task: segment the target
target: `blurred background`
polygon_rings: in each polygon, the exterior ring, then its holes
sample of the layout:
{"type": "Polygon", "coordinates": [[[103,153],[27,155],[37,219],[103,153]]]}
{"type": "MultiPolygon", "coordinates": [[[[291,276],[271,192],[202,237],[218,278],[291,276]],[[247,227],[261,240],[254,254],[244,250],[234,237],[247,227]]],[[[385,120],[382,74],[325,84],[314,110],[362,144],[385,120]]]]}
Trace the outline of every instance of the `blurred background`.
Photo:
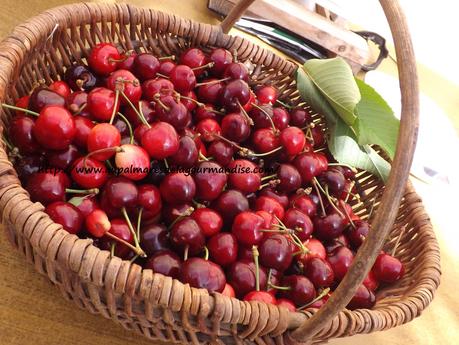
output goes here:
{"type": "MultiPolygon", "coordinates": [[[[459,284],[457,265],[459,261],[459,242],[457,216],[459,189],[459,70],[456,59],[459,53],[455,35],[459,30],[455,5],[449,0],[425,1],[399,0],[407,16],[417,57],[421,95],[421,123],[412,180],[432,220],[441,246],[443,275],[442,283],[434,301],[421,317],[406,325],[385,332],[332,341],[331,344],[369,344],[373,345],[402,344],[430,345],[435,344],[454,344],[459,338],[459,299],[455,290],[459,284]]],[[[121,329],[110,322],[75,309],[74,305],[61,299],[57,290],[50,289],[50,285],[8,247],[5,239],[0,237],[0,322],[0,344],[5,345],[67,345],[104,344],[119,345],[129,343],[150,344],[144,340],[121,329]]],[[[389,28],[377,0],[324,0],[320,1],[296,0],[306,8],[313,9],[318,4],[337,14],[346,21],[346,26],[355,29],[373,31],[386,38],[390,56],[377,69],[366,74],[365,80],[381,93],[398,115],[400,111],[400,99],[394,50],[389,28]]],[[[52,7],[75,2],[71,0],[0,0],[0,39],[4,38],[15,26],[30,17],[52,7]]],[[[149,7],[215,25],[220,18],[207,9],[207,0],[154,0],[126,0],[134,5],[149,7]]],[[[283,6],[291,1],[263,0],[283,6]]],[[[232,34],[241,34],[233,29],[232,34]]]]}

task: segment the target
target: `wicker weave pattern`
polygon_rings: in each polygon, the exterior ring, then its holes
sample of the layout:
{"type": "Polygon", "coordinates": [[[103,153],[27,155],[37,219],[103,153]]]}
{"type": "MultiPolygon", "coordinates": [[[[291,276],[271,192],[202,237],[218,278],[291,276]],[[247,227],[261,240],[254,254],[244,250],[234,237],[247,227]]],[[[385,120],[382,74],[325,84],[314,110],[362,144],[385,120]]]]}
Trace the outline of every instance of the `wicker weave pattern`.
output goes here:
{"type": "MultiPolygon", "coordinates": [[[[62,292],[64,296],[93,313],[98,313],[150,338],[181,344],[293,344],[288,331],[296,328],[312,315],[312,309],[302,313],[290,313],[282,308],[256,302],[244,302],[194,288],[117,258],[110,258],[110,254],[93,246],[90,240],[83,240],[69,234],[46,215],[41,204],[31,202],[26,191],[22,188],[3,148],[0,148],[0,208],[9,239],[41,273],[46,275],[62,292]]],[[[151,51],[159,55],[178,54],[189,46],[222,47],[235,52],[240,60],[250,60],[255,64],[254,83],[270,81],[280,89],[282,98],[299,102],[293,76],[296,65],[242,38],[224,35],[218,27],[197,23],[159,12],[126,5],[90,4],[76,4],[50,10],[15,29],[14,33],[0,44],[0,101],[12,102],[32,89],[40,79],[49,83],[57,79],[72,62],[84,59],[90,47],[100,41],[111,41],[126,50],[151,51]]],[[[312,339],[314,343],[333,338],[388,329],[412,320],[429,304],[438,285],[440,276],[439,251],[428,217],[412,187],[408,186],[394,228],[386,245],[387,251],[392,248],[401,229],[405,228],[396,254],[406,265],[407,275],[396,285],[380,290],[379,301],[373,310],[343,311],[312,339]]],[[[355,205],[355,212],[364,218],[372,204],[378,205],[383,186],[371,175],[362,172],[359,177],[359,192],[362,196],[362,204],[355,205]]],[[[1,113],[0,126],[6,127],[11,114],[1,113]]]]}

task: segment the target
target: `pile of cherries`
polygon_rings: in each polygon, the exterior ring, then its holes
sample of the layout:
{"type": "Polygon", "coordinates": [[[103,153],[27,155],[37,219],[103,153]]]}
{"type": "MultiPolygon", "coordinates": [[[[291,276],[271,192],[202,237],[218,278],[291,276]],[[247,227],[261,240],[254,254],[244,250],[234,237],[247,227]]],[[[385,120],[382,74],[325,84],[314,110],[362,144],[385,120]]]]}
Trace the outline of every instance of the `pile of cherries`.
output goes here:
{"type": "MultiPolygon", "coordinates": [[[[15,105],[1,105],[16,112],[9,125],[8,146],[11,159],[15,160],[18,174],[33,200],[45,204],[48,215],[66,230],[83,238],[92,238],[95,245],[117,256],[199,288],[247,300],[256,300],[283,306],[293,311],[311,307],[320,308],[343,278],[370,229],[367,222],[354,213],[350,205],[359,201],[355,189],[355,169],[335,163],[326,148],[324,128],[312,119],[308,108],[291,106],[288,100],[280,101],[278,89],[270,85],[256,85],[251,79],[251,66],[240,62],[227,50],[219,48],[206,53],[197,48],[187,49],[176,62],[175,57],[158,57],[150,53],[121,52],[111,43],[102,43],[92,48],[86,64],[74,64],[66,70],[63,80],[35,87],[31,94],[18,99],[15,105]]],[[[404,275],[404,266],[392,255],[382,252],[347,308],[371,308],[375,302],[375,291],[379,285],[394,283],[404,275]]]]}

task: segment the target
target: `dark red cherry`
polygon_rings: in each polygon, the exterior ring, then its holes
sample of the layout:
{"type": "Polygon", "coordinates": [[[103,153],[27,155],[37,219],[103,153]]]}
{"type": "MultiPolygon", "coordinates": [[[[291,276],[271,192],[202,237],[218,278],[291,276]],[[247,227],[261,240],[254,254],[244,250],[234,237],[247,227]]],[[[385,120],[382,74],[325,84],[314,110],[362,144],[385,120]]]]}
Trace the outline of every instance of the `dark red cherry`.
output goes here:
{"type": "Polygon", "coordinates": [[[87,109],[91,114],[93,118],[99,121],[109,121],[114,111],[117,112],[119,108],[119,103],[115,102],[116,98],[115,96],[115,92],[109,89],[102,87],[97,87],[91,91],[88,95],[87,105],[87,109]]]}
{"type": "Polygon", "coordinates": [[[134,136],[135,142],[140,143],[141,143],[142,136],[146,133],[149,128],[149,126],[145,124],[140,124],[142,125],[137,126],[134,131],[134,136]]]}
{"type": "Polygon", "coordinates": [[[232,160],[234,154],[234,150],[232,145],[221,140],[216,140],[211,143],[208,149],[208,154],[215,159],[216,162],[223,166],[227,166],[232,160]]]}
{"type": "Polygon", "coordinates": [[[76,196],[70,199],[69,202],[79,209],[79,210],[84,218],[85,218],[95,210],[100,209],[100,207],[97,199],[95,196],[87,195],[83,197],[77,196],[76,196]]]}
{"type": "Polygon", "coordinates": [[[137,202],[139,208],[142,208],[142,219],[149,219],[153,218],[159,214],[161,210],[162,206],[162,202],[160,193],[159,189],[155,186],[150,184],[143,184],[138,187],[138,198],[137,202]]]}
{"type": "Polygon", "coordinates": [[[247,160],[243,159],[239,159],[231,162],[227,167],[231,173],[229,174],[228,179],[229,184],[234,188],[242,192],[247,194],[252,193],[258,191],[261,184],[261,176],[259,172],[259,167],[253,163],[247,160]]]}
{"type": "Polygon", "coordinates": [[[223,224],[223,220],[219,213],[218,213],[212,209],[204,207],[199,207],[192,213],[191,217],[197,222],[203,233],[206,237],[210,237],[220,232],[222,228],[223,224]]]}
{"type": "Polygon", "coordinates": [[[282,192],[277,191],[271,188],[264,188],[260,191],[259,195],[262,196],[266,196],[272,198],[280,203],[284,209],[288,207],[289,203],[289,199],[287,195],[282,192]]]}
{"type": "Polygon", "coordinates": [[[210,292],[222,292],[225,287],[226,283],[225,275],[220,266],[210,261],[199,258],[192,258],[184,261],[181,271],[180,277],[182,282],[196,288],[201,288],[206,289],[210,292]]]}
{"type": "Polygon", "coordinates": [[[115,157],[115,164],[118,170],[119,174],[128,178],[135,181],[141,180],[147,176],[149,172],[150,164],[150,160],[147,152],[140,146],[132,144],[124,144],[120,146],[120,150],[116,152],[115,157]]]}
{"type": "Polygon", "coordinates": [[[279,181],[277,188],[282,191],[288,193],[294,192],[300,188],[302,183],[301,176],[298,170],[293,165],[289,164],[280,164],[277,173],[277,178],[279,181]]]}
{"type": "Polygon", "coordinates": [[[296,235],[303,241],[306,241],[311,235],[313,231],[313,224],[310,218],[299,210],[294,208],[289,208],[285,213],[283,220],[284,224],[290,229],[295,230],[296,235]]]}
{"type": "Polygon", "coordinates": [[[320,153],[309,152],[305,152],[300,154],[295,158],[294,163],[295,166],[300,173],[302,180],[304,184],[310,183],[311,180],[316,176],[325,171],[322,160],[320,153]]]}
{"type": "Polygon", "coordinates": [[[198,76],[204,72],[204,69],[200,68],[206,64],[206,60],[207,60],[206,56],[202,50],[198,48],[190,48],[185,51],[184,51],[180,57],[179,63],[183,65],[185,65],[193,69],[196,76],[198,76]]]}
{"type": "Polygon", "coordinates": [[[275,297],[270,293],[265,291],[252,291],[247,294],[243,299],[245,301],[256,301],[270,304],[275,305],[277,305],[277,301],[275,297]]]}
{"type": "Polygon", "coordinates": [[[84,65],[74,64],[67,69],[64,75],[64,79],[68,84],[72,90],[77,91],[89,91],[96,86],[97,79],[91,71],[84,65]]]}
{"type": "Polygon", "coordinates": [[[64,170],[68,168],[75,160],[81,156],[81,154],[77,148],[73,145],[69,145],[67,149],[60,151],[52,151],[48,153],[47,158],[49,164],[54,167],[64,170]]]}
{"type": "Polygon", "coordinates": [[[169,233],[167,229],[164,225],[160,224],[150,224],[142,227],[140,235],[140,243],[142,248],[149,257],[158,252],[169,248],[169,239],[168,237],[169,233]]]}
{"type": "Polygon", "coordinates": [[[185,65],[178,65],[170,72],[170,80],[173,84],[176,90],[181,93],[186,93],[192,90],[196,85],[196,77],[193,70],[189,67],[185,65]]]}
{"type": "Polygon", "coordinates": [[[332,213],[324,217],[316,217],[314,220],[314,235],[319,239],[324,241],[333,239],[337,237],[343,233],[345,225],[344,220],[340,215],[335,213],[332,213]]]}
{"type": "Polygon", "coordinates": [[[323,128],[319,125],[315,126],[316,127],[311,128],[311,132],[313,139],[313,143],[312,143],[314,148],[322,147],[325,143],[325,133],[323,128]]]}
{"type": "Polygon", "coordinates": [[[219,97],[219,102],[227,111],[231,112],[235,112],[240,110],[240,106],[244,106],[250,99],[250,89],[247,83],[242,80],[239,79],[230,81],[220,92],[219,97]]]}
{"type": "Polygon", "coordinates": [[[218,122],[212,119],[206,119],[199,121],[196,126],[196,130],[201,136],[202,141],[207,142],[211,142],[215,140],[216,138],[215,134],[216,135],[221,135],[221,130],[220,126],[218,122]]]}
{"type": "Polygon", "coordinates": [[[157,94],[164,95],[173,95],[174,91],[174,84],[167,79],[161,78],[151,79],[146,81],[142,83],[142,87],[143,95],[147,101],[154,101],[157,94]]]}
{"type": "Polygon", "coordinates": [[[81,116],[74,116],[75,130],[75,135],[73,139],[73,143],[80,148],[84,148],[85,149],[87,148],[87,144],[89,133],[90,133],[92,128],[95,126],[93,122],[89,119],[81,116]]]}
{"type": "Polygon", "coordinates": [[[239,191],[230,189],[223,192],[216,201],[214,207],[220,214],[223,218],[226,223],[231,224],[236,216],[240,213],[249,210],[249,203],[246,197],[239,191]]]}
{"type": "Polygon", "coordinates": [[[218,233],[211,237],[208,242],[207,246],[209,250],[211,260],[223,267],[228,266],[233,263],[237,260],[238,249],[238,245],[236,237],[230,233],[218,233]]]}
{"type": "Polygon", "coordinates": [[[130,135],[129,128],[126,122],[126,121],[119,117],[117,117],[113,122],[113,126],[118,129],[119,132],[122,137],[122,141],[124,138],[128,138],[130,141],[130,135]]]}
{"type": "Polygon", "coordinates": [[[263,239],[263,232],[259,231],[263,229],[264,219],[255,213],[246,211],[238,214],[235,218],[232,227],[232,232],[236,237],[239,243],[246,246],[258,245],[263,239]]]}
{"type": "Polygon", "coordinates": [[[376,302],[376,298],[373,292],[363,285],[360,285],[356,292],[354,296],[346,307],[346,308],[351,310],[360,309],[370,309],[374,306],[376,302]]]}
{"type": "Polygon", "coordinates": [[[99,43],[91,49],[91,52],[88,58],[88,63],[92,70],[98,74],[103,76],[107,76],[112,72],[116,70],[118,63],[121,59],[121,56],[117,49],[113,44],[109,43],[99,43]]]}
{"type": "Polygon", "coordinates": [[[158,73],[164,76],[165,76],[169,77],[172,70],[176,65],[175,63],[169,60],[162,60],[159,68],[158,73]]]}
{"type": "Polygon", "coordinates": [[[307,263],[307,264],[304,268],[304,273],[307,278],[313,283],[316,288],[324,288],[332,285],[334,281],[334,274],[332,268],[328,262],[322,259],[318,258],[311,258],[307,263]]]}
{"type": "Polygon", "coordinates": [[[180,138],[178,151],[174,155],[169,158],[169,163],[182,167],[186,168],[190,168],[195,165],[198,160],[198,150],[196,146],[195,141],[189,136],[185,135],[180,138]]]}
{"type": "MultiPolygon", "coordinates": [[[[155,117],[155,106],[149,102],[145,100],[141,100],[140,102],[141,112],[147,123],[152,123],[155,117]]],[[[133,127],[134,128],[139,126],[143,124],[142,123],[137,113],[133,108],[129,106],[124,108],[123,113],[129,121],[133,127]]],[[[137,107],[137,102],[136,105],[137,107]]]]}
{"type": "Polygon", "coordinates": [[[204,247],[205,243],[205,238],[198,224],[195,220],[190,217],[184,217],[176,222],[172,227],[170,231],[170,240],[173,246],[177,249],[183,252],[189,251],[188,252],[189,255],[195,255],[199,253],[204,247]]]}
{"type": "Polygon", "coordinates": [[[213,50],[209,56],[209,60],[215,64],[210,68],[210,72],[214,75],[218,77],[222,75],[228,65],[233,62],[233,58],[231,53],[227,50],[223,48],[217,48],[213,50]]]}
{"type": "Polygon", "coordinates": [[[137,55],[134,59],[133,66],[133,70],[136,76],[137,76],[142,80],[152,79],[156,77],[156,74],[159,70],[160,66],[160,62],[157,57],[150,53],[142,53],[137,55]]]}
{"type": "Polygon", "coordinates": [[[329,255],[327,259],[333,270],[335,277],[335,281],[339,282],[343,279],[348,270],[351,265],[354,255],[352,251],[348,247],[341,246],[336,249],[329,255]]]}
{"type": "Polygon", "coordinates": [[[15,164],[15,168],[17,172],[19,177],[23,183],[24,186],[31,175],[38,172],[43,168],[44,158],[43,156],[35,155],[28,155],[19,160],[15,164]]]}
{"type": "Polygon", "coordinates": [[[302,212],[310,217],[312,217],[316,215],[317,211],[317,206],[310,196],[306,194],[296,194],[291,197],[291,198],[289,203],[291,208],[296,208],[300,210],[302,212]]]}
{"type": "Polygon", "coordinates": [[[126,53],[127,54],[123,57],[122,61],[119,62],[117,67],[120,69],[128,70],[132,72],[134,63],[134,60],[137,55],[137,53],[133,51],[130,51],[126,53]]]}
{"type": "Polygon", "coordinates": [[[198,107],[197,107],[194,113],[194,121],[197,122],[207,119],[219,120],[219,117],[214,106],[209,103],[207,103],[198,107]]]}
{"type": "MultiPolygon", "coordinates": [[[[238,80],[248,81],[249,77],[249,72],[246,66],[242,63],[237,62],[233,62],[228,64],[225,69],[224,72],[223,77],[238,80]]],[[[241,103],[244,104],[246,103],[241,103]]]]}
{"type": "Polygon", "coordinates": [[[88,151],[91,152],[101,150],[102,151],[91,155],[94,159],[102,161],[106,160],[110,158],[116,153],[116,148],[120,147],[121,140],[121,136],[117,128],[110,124],[106,123],[100,123],[93,127],[88,135],[87,144],[88,151]],[[104,151],[104,149],[109,149],[104,151]]]}
{"type": "Polygon", "coordinates": [[[197,97],[195,92],[194,91],[190,91],[186,93],[181,94],[183,95],[178,96],[180,103],[182,103],[186,108],[190,112],[197,108],[197,97]]]}
{"type": "Polygon", "coordinates": [[[278,93],[277,89],[276,89],[272,86],[264,86],[258,89],[257,89],[255,93],[258,100],[260,104],[273,104],[277,101],[278,93]]]}
{"type": "Polygon", "coordinates": [[[224,87],[224,83],[214,78],[210,78],[212,79],[207,79],[203,80],[202,85],[198,87],[198,91],[197,94],[198,98],[201,102],[215,104],[219,101],[218,100],[219,94],[224,87]]]}
{"type": "Polygon", "coordinates": [[[178,130],[183,129],[189,125],[191,121],[191,115],[184,104],[180,102],[176,102],[175,98],[171,96],[161,96],[157,101],[155,108],[156,117],[161,121],[168,123],[178,130]]]}
{"type": "Polygon", "coordinates": [[[194,175],[194,179],[196,183],[197,192],[196,194],[199,199],[207,201],[211,201],[217,199],[222,192],[227,182],[227,175],[224,171],[221,166],[216,163],[212,162],[206,162],[206,161],[199,164],[196,174],[194,175]]]}
{"type": "MultiPolygon", "coordinates": [[[[130,230],[128,225],[124,219],[111,219],[111,227],[109,231],[112,235],[131,244],[135,241],[134,240],[132,233],[130,230]]],[[[110,247],[110,243],[115,243],[115,255],[119,257],[124,258],[128,257],[128,256],[131,251],[126,245],[117,242],[108,238],[104,237],[108,243],[108,250],[110,247]]]]}
{"type": "Polygon", "coordinates": [[[289,287],[289,290],[282,291],[282,296],[289,299],[294,302],[297,307],[300,307],[312,301],[316,296],[316,292],[313,285],[309,279],[303,276],[297,275],[291,275],[289,276],[285,276],[282,280],[282,286],[289,287]]]}
{"type": "Polygon", "coordinates": [[[297,155],[302,152],[306,142],[305,136],[303,132],[300,128],[296,127],[289,127],[281,131],[280,136],[280,141],[285,150],[289,155],[293,156],[297,155]]]}
{"type": "Polygon", "coordinates": [[[173,252],[169,250],[163,250],[158,252],[148,259],[147,263],[145,264],[145,268],[153,270],[154,273],[158,273],[177,279],[179,278],[182,263],[178,255],[173,252]]]}
{"type": "Polygon", "coordinates": [[[194,209],[191,204],[192,203],[174,204],[169,204],[165,203],[163,206],[162,211],[162,217],[164,221],[166,224],[170,224],[174,222],[177,218],[186,216],[190,215],[193,211],[194,209]]]}
{"type": "Polygon", "coordinates": [[[66,103],[66,99],[54,91],[44,87],[39,87],[34,90],[30,96],[28,104],[29,109],[36,112],[41,112],[45,107],[52,106],[61,107],[65,107],[66,103]]]}
{"type": "Polygon", "coordinates": [[[35,125],[35,121],[31,118],[27,116],[15,116],[11,121],[9,125],[9,137],[13,145],[18,148],[20,152],[27,155],[39,152],[40,151],[40,147],[38,143],[35,139],[33,135],[33,129],[35,125]]]}
{"type": "Polygon", "coordinates": [[[393,283],[397,281],[403,277],[405,271],[404,266],[401,261],[394,257],[388,254],[380,254],[377,258],[373,267],[373,271],[376,278],[380,281],[387,283],[393,283]]]}
{"type": "Polygon", "coordinates": [[[72,234],[76,234],[80,232],[82,228],[83,224],[83,217],[78,209],[73,205],[69,203],[61,201],[57,201],[50,204],[46,207],[45,211],[50,217],[53,221],[57,223],[62,225],[65,230],[72,234]]]}
{"type": "Polygon", "coordinates": [[[258,153],[264,153],[269,152],[281,146],[279,138],[277,134],[273,132],[272,128],[263,128],[255,131],[252,136],[252,142],[255,149],[258,153]]]}
{"type": "Polygon", "coordinates": [[[366,237],[367,237],[370,230],[370,226],[368,222],[364,221],[356,221],[354,222],[355,228],[351,226],[346,229],[344,233],[352,245],[355,249],[359,248],[364,241],[366,237]]]}
{"type": "Polygon", "coordinates": [[[27,186],[26,188],[31,197],[32,201],[40,202],[45,205],[49,204],[56,201],[65,201],[65,196],[66,188],[70,187],[70,180],[64,172],[59,171],[55,173],[47,172],[40,172],[32,174],[27,182],[27,186]]]}
{"type": "Polygon", "coordinates": [[[167,123],[163,122],[156,122],[143,134],[142,139],[142,145],[146,151],[147,151],[151,158],[158,159],[163,159],[173,155],[178,151],[179,147],[179,139],[174,127],[167,123]]]}
{"type": "Polygon", "coordinates": [[[274,107],[272,111],[273,111],[273,114],[272,119],[276,128],[282,131],[283,130],[288,127],[288,126],[290,122],[290,116],[286,109],[282,107],[274,107]]]}
{"type": "Polygon", "coordinates": [[[274,116],[273,111],[273,107],[269,104],[263,104],[265,105],[260,105],[252,108],[249,113],[249,115],[252,119],[254,123],[254,127],[257,129],[268,128],[272,128],[274,120],[273,117],[274,116]]]}
{"type": "MultiPolygon", "coordinates": [[[[107,79],[107,88],[114,91],[118,90],[124,93],[124,94],[133,104],[137,105],[142,95],[142,89],[139,81],[134,74],[127,70],[123,69],[119,69],[111,74],[107,79]]],[[[120,95],[119,97],[121,104],[128,104],[128,102],[125,98],[120,95]]]]}
{"type": "Polygon", "coordinates": [[[311,116],[307,110],[300,108],[294,108],[290,113],[290,123],[293,127],[294,126],[301,128],[304,127],[311,122],[311,116]]]}
{"type": "Polygon", "coordinates": [[[171,173],[164,178],[161,183],[160,188],[162,199],[169,203],[174,204],[184,203],[192,201],[196,193],[196,185],[192,177],[183,173],[171,173]]]}
{"type": "Polygon", "coordinates": [[[379,283],[380,283],[377,279],[373,271],[371,269],[370,271],[362,283],[362,284],[366,286],[369,290],[374,291],[379,287],[379,283]]]}
{"type": "Polygon", "coordinates": [[[75,115],[78,115],[86,118],[90,117],[90,114],[86,107],[88,95],[89,94],[84,91],[78,91],[71,93],[66,99],[67,107],[70,112],[75,115]]]}
{"type": "Polygon", "coordinates": [[[67,148],[74,138],[76,132],[74,119],[73,118],[69,111],[64,108],[57,106],[46,106],[40,113],[40,115],[36,121],[32,131],[35,138],[39,144],[46,148],[54,150],[62,150],[67,148]]]}
{"type": "Polygon", "coordinates": [[[136,185],[130,180],[124,177],[113,177],[108,180],[105,186],[104,190],[109,201],[112,206],[116,208],[131,208],[137,206],[138,194],[138,189],[136,185]]]}
{"type": "Polygon", "coordinates": [[[307,252],[298,256],[298,261],[305,265],[313,258],[319,258],[325,260],[327,256],[327,253],[325,248],[323,244],[318,240],[314,238],[311,238],[306,241],[302,243],[306,247],[307,251],[307,252]]]}
{"type": "Polygon", "coordinates": [[[341,196],[344,190],[346,181],[344,175],[339,171],[335,169],[331,169],[324,172],[318,177],[319,180],[323,186],[327,186],[330,194],[337,197],[341,196]]]}
{"type": "Polygon", "coordinates": [[[262,265],[268,268],[273,268],[279,271],[285,271],[289,267],[291,263],[293,258],[290,243],[284,235],[279,234],[275,234],[264,239],[261,243],[259,247],[260,261],[262,265]]]}
{"type": "Polygon", "coordinates": [[[221,124],[222,135],[226,138],[230,140],[235,142],[240,143],[246,140],[250,135],[250,127],[246,120],[243,116],[238,113],[230,113],[223,118],[221,124]]]}
{"type": "Polygon", "coordinates": [[[71,90],[68,84],[64,81],[55,81],[49,85],[48,88],[53,91],[65,98],[66,98],[70,95],[71,91],[71,90]]]}
{"type": "MultiPolygon", "coordinates": [[[[228,281],[234,289],[238,297],[241,298],[250,292],[256,290],[256,267],[253,261],[244,260],[240,260],[232,264],[227,273],[228,281]]],[[[265,290],[267,282],[267,277],[265,269],[261,266],[259,269],[259,280],[260,290],[265,290]]]]}
{"type": "Polygon", "coordinates": [[[280,203],[276,200],[270,197],[266,196],[261,196],[256,199],[255,204],[255,210],[258,211],[265,211],[273,215],[282,220],[284,217],[284,209],[280,203]]]}

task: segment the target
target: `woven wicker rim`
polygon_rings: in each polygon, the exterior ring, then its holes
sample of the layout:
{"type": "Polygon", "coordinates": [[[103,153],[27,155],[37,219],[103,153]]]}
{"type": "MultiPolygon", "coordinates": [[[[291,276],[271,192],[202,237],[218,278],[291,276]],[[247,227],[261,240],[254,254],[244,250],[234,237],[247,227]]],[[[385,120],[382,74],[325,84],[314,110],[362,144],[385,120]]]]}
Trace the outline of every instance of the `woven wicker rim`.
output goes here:
{"type": "MultiPolygon", "coordinates": [[[[141,269],[117,258],[109,259],[104,252],[91,245],[90,241],[78,239],[64,231],[45,214],[41,205],[31,203],[26,192],[20,184],[3,148],[0,151],[0,208],[3,212],[3,221],[8,224],[15,245],[24,249],[30,258],[34,255],[26,250],[35,251],[57,266],[64,268],[75,274],[82,280],[133,298],[139,296],[145,300],[145,314],[156,305],[168,306],[172,310],[197,315],[203,320],[211,313],[215,329],[212,333],[207,327],[201,327],[200,331],[207,334],[216,334],[221,322],[237,323],[248,326],[245,331],[237,333],[237,337],[253,339],[264,334],[283,334],[285,330],[298,328],[314,312],[298,313],[286,313],[283,309],[255,302],[249,303],[227,298],[217,294],[210,296],[206,292],[188,287],[175,280],[141,269]],[[24,237],[25,243],[19,243],[24,237]]],[[[71,62],[63,59],[62,64],[48,70],[44,62],[47,57],[29,57],[33,52],[56,46],[60,49],[59,40],[65,29],[70,27],[72,38],[76,40],[71,53],[77,60],[81,58],[81,53],[76,47],[81,44],[76,37],[81,34],[90,44],[108,33],[103,31],[113,22],[120,22],[117,36],[126,43],[125,49],[134,48],[130,40],[135,40],[138,29],[135,23],[148,23],[156,30],[173,33],[181,37],[191,37],[192,45],[220,46],[237,51],[240,58],[255,61],[284,75],[292,75],[297,66],[241,38],[224,35],[220,28],[205,24],[200,24],[151,10],[143,10],[129,5],[76,4],[50,10],[17,27],[12,35],[0,44],[0,100],[15,98],[14,90],[22,68],[30,60],[34,61],[35,78],[41,76],[48,81],[71,62]],[[84,32],[84,24],[91,24],[91,32],[84,32]],[[95,24],[99,22],[103,24],[100,30],[95,24]],[[54,30],[53,37],[48,36],[54,30]]],[[[439,261],[438,248],[428,218],[412,188],[408,186],[404,196],[405,202],[403,207],[411,212],[409,222],[414,222],[412,230],[406,232],[403,238],[408,241],[417,232],[417,240],[422,239],[422,261],[416,270],[416,284],[407,292],[406,278],[401,285],[385,292],[397,297],[386,298],[373,310],[342,311],[330,322],[321,322],[319,326],[307,322],[287,339],[293,342],[293,338],[305,340],[316,333],[314,340],[384,329],[409,321],[430,303],[439,282],[439,261]],[[316,328],[307,330],[304,326],[316,328]],[[403,291],[404,297],[398,294],[403,291]]],[[[341,310],[336,301],[328,304],[333,310],[329,313],[320,311],[316,314],[328,316],[341,310]]],[[[364,278],[362,267],[356,267],[357,280],[364,278]]],[[[409,135],[410,145],[414,148],[413,135],[409,135]]],[[[387,190],[395,180],[392,173],[387,190]]],[[[44,271],[53,279],[49,266],[44,271]]],[[[3,129],[7,117],[3,116],[1,124],[3,129]]],[[[398,211],[395,207],[392,211],[394,219],[398,211]]],[[[410,247],[402,240],[401,248],[410,247]]],[[[398,193],[402,196],[404,181],[398,193]]],[[[170,42],[161,42],[166,49],[170,42]]],[[[394,162],[403,158],[399,153],[394,162]]],[[[385,227],[390,228],[392,222],[388,221],[385,227]]],[[[373,262],[371,255],[364,260],[373,262]]],[[[25,93],[25,89],[18,88],[19,92],[25,93]]],[[[340,303],[348,304],[343,298],[340,303]]],[[[398,51],[405,48],[397,46],[398,51]]]]}

